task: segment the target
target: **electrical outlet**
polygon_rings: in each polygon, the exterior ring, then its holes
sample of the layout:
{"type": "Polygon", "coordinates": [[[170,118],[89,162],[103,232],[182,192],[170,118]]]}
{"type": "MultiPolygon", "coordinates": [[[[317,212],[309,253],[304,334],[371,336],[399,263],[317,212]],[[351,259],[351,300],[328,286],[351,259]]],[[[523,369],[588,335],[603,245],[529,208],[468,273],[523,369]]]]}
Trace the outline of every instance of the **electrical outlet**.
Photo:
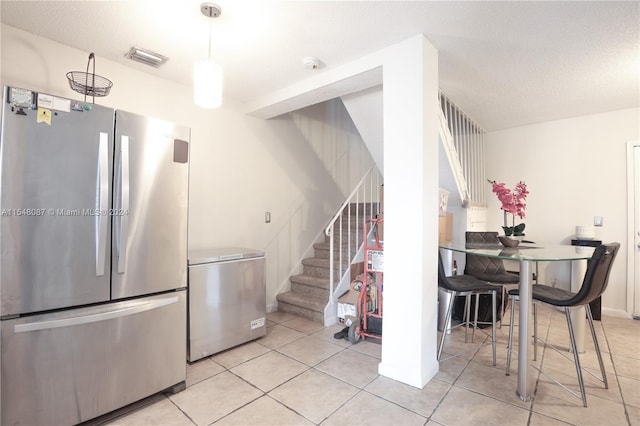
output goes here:
{"type": "Polygon", "coordinates": [[[594,226],[601,227],[603,226],[603,217],[601,216],[594,216],[594,226]]]}
{"type": "Polygon", "coordinates": [[[554,287],[555,289],[557,282],[557,278],[554,277],[552,281],[552,287],[554,287]]]}

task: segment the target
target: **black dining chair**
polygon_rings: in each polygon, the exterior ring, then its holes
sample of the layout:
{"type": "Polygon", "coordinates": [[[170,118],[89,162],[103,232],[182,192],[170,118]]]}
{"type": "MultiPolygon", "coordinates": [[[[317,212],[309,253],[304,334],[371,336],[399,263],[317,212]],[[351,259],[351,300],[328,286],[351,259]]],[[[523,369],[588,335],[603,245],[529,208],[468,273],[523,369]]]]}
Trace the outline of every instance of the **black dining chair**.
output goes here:
{"type": "MultiPolygon", "coordinates": [[[[459,275],[447,277],[445,273],[441,254],[439,251],[438,260],[438,287],[450,295],[446,313],[443,324],[450,324],[454,301],[456,296],[472,297],[487,294],[492,295],[492,327],[491,338],[493,350],[493,365],[496,365],[496,303],[498,287],[479,280],[472,276],[468,275],[459,275]]],[[[442,332],[438,349],[437,357],[440,362],[445,340],[448,330],[445,326],[442,332]]],[[[470,323],[470,305],[468,302],[465,307],[466,311],[466,319],[461,323],[451,327],[451,329],[461,326],[469,327],[470,323]]],[[[478,324],[477,315],[477,308],[478,304],[476,303],[475,319],[473,324],[474,334],[478,324]]],[[[461,355],[459,354],[446,358],[447,359],[461,355]]]]}
{"type": "MultiPolygon", "coordinates": [[[[475,277],[481,280],[497,284],[519,284],[519,274],[506,271],[503,260],[501,259],[475,255],[467,253],[464,273],[475,277]]],[[[498,232],[487,232],[467,231],[465,234],[465,242],[473,244],[490,244],[501,245],[498,236],[498,232]]]]}
{"type": "MultiPolygon", "coordinates": [[[[532,285],[533,302],[539,302],[562,308],[565,313],[574,360],[581,396],[578,395],[570,389],[539,369],[538,370],[583,402],[584,407],[587,407],[586,397],[582,373],[582,369],[605,384],[604,388],[608,390],[608,384],[601,353],[594,327],[593,319],[589,303],[602,295],[606,289],[613,262],[620,247],[619,243],[602,244],[596,248],[588,264],[581,289],[576,293],[558,288],[540,284],[532,285]],[[585,368],[581,367],[572,323],[570,315],[571,308],[585,307],[588,322],[590,329],[602,376],[598,377],[585,368]]],[[[513,289],[508,292],[511,302],[511,318],[509,332],[506,368],[506,374],[510,375],[510,364],[512,348],[514,308],[515,301],[519,300],[519,289],[513,289]]],[[[536,313],[534,308],[534,339],[538,339],[537,327],[535,319],[536,313]]],[[[552,344],[547,345],[560,353],[552,344]]]]}
{"type": "MultiPolygon", "coordinates": [[[[466,253],[464,274],[473,276],[479,279],[501,287],[501,301],[502,307],[500,315],[500,320],[507,307],[506,294],[506,285],[518,285],[520,278],[518,273],[508,272],[505,267],[502,259],[494,258],[466,253]]],[[[465,234],[465,242],[469,244],[480,244],[499,245],[501,244],[498,238],[498,232],[493,232],[467,231],[465,234]]],[[[503,321],[500,321],[501,326],[503,321]]]]}

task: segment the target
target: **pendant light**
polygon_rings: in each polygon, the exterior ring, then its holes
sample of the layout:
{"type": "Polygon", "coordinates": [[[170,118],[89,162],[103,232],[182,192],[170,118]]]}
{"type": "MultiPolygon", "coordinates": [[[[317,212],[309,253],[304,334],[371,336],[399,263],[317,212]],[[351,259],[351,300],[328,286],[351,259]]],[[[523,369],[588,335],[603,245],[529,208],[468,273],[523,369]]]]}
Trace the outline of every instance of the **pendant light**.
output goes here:
{"type": "Polygon", "coordinates": [[[200,9],[202,14],[210,19],[209,32],[209,43],[208,58],[196,61],[194,64],[194,101],[196,105],[205,108],[217,108],[221,106],[222,102],[222,90],[223,74],[222,67],[211,58],[211,21],[221,15],[221,9],[218,5],[211,3],[202,3],[200,9]]]}

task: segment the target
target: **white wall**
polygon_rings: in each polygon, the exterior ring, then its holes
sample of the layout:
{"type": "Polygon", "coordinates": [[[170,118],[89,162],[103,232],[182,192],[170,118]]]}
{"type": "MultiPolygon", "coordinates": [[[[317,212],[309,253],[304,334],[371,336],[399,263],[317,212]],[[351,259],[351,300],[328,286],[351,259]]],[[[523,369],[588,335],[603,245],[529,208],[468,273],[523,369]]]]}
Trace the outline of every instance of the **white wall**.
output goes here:
{"type": "MultiPolygon", "coordinates": [[[[633,231],[627,229],[626,176],[626,141],[640,140],[640,109],[635,108],[550,122],[487,133],[486,138],[486,162],[487,178],[506,183],[508,187],[514,187],[519,180],[525,180],[530,191],[525,222],[527,239],[543,244],[569,244],[574,237],[576,225],[593,225],[593,216],[604,216],[604,226],[596,228],[596,238],[608,242],[621,242],[621,249],[616,259],[607,290],[603,297],[603,313],[620,314],[627,310],[627,281],[627,240],[633,231]]],[[[569,289],[569,265],[553,263],[541,266],[541,277],[547,284],[556,279],[559,286],[569,289]]],[[[501,230],[502,216],[498,202],[487,183],[488,214],[488,229],[501,230]]]]}
{"type": "Polygon", "coordinates": [[[348,94],[341,97],[341,99],[369,150],[375,163],[384,177],[384,162],[383,149],[384,145],[383,124],[383,86],[379,85],[357,92],[348,94]]]}
{"type": "MultiPolygon", "coordinates": [[[[267,250],[267,304],[272,310],[276,294],[288,285],[288,279],[354,183],[358,181],[372,163],[372,159],[339,100],[325,102],[276,119],[264,120],[247,116],[238,111],[245,107],[227,98],[221,110],[203,110],[193,105],[191,88],[154,77],[98,57],[96,61],[96,73],[109,78],[115,84],[108,97],[96,98],[96,103],[176,122],[191,127],[189,249],[231,246],[243,246],[267,250]],[[264,224],[265,211],[271,211],[272,224],[264,224]]],[[[85,70],[88,53],[36,36],[6,25],[1,26],[1,81],[3,85],[14,85],[81,100],[82,95],[70,90],[65,75],[70,70],[85,70]]]]}

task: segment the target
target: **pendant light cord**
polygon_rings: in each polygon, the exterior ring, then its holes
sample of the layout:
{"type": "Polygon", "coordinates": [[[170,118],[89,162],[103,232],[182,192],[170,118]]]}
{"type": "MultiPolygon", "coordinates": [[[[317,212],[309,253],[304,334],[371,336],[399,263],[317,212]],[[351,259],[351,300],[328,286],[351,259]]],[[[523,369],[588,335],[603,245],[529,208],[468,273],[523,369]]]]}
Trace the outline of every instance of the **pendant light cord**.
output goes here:
{"type": "Polygon", "coordinates": [[[212,28],[212,23],[213,19],[212,16],[209,16],[209,40],[208,57],[210,61],[211,59],[211,46],[212,34],[211,36],[212,28]]]}

